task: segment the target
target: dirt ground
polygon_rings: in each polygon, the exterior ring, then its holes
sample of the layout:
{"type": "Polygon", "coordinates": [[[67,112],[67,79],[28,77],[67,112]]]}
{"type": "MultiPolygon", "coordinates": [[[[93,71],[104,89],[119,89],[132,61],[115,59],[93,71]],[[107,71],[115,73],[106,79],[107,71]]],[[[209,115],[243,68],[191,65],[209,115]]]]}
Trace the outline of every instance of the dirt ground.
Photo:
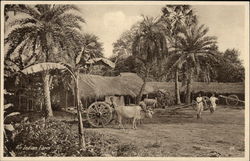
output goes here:
{"type": "Polygon", "coordinates": [[[202,119],[196,120],[195,111],[191,109],[178,110],[178,113],[169,116],[169,111],[163,110],[157,110],[152,119],[144,120],[143,124],[139,125],[137,130],[131,129],[132,125],[127,123],[125,126],[125,131],[117,128],[117,125],[111,125],[105,128],[88,128],[87,130],[113,135],[123,142],[126,143],[132,143],[141,148],[141,154],[137,154],[140,156],[176,157],[218,157],[244,157],[244,109],[234,109],[223,106],[218,106],[217,110],[212,114],[208,111],[204,111],[202,114],[202,119]]]}

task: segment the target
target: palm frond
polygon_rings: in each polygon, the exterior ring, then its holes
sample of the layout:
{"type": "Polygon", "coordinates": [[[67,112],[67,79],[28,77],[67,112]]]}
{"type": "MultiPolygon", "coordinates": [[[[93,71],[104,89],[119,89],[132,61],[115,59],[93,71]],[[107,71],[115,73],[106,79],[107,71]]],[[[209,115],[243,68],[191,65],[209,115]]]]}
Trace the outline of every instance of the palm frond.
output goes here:
{"type": "Polygon", "coordinates": [[[39,11],[41,15],[45,15],[50,9],[51,7],[51,5],[43,4],[39,5],[41,4],[37,5],[35,5],[35,8],[39,11]]]}
{"type": "Polygon", "coordinates": [[[37,20],[39,20],[41,15],[35,8],[28,5],[20,5],[16,6],[13,10],[13,11],[27,14],[28,15],[37,20]]]}
{"type": "Polygon", "coordinates": [[[12,27],[16,25],[22,25],[20,26],[25,25],[26,25],[30,23],[33,24],[37,23],[37,20],[32,18],[25,18],[21,19],[17,19],[12,22],[11,21],[9,25],[12,27]]]}
{"type": "Polygon", "coordinates": [[[77,11],[80,12],[80,10],[77,6],[73,5],[57,5],[53,8],[54,16],[55,17],[57,17],[71,10],[77,11]]]}
{"type": "Polygon", "coordinates": [[[62,26],[69,27],[69,28],[72,27],[76,28],[81,29],[81,27],[79,23],[79,22],[84,23],[85,23],[85,20],[80,16],[78,16],[74,14],[66,13],[68,14],[63,14],[59,16],[54,20],[52,22],[58,23],[57,24],[62,26]]]}
{"type": "Polygon", "coordinates": [[[9,57],[22,42],[24,40],[28,38],[32,35],[37,33],[38,28],[35,26],[25,26],[23,27],[17,28],[11,31],[7,36],[5,40],[5,43],[9,43],[10,45],[10,46],[7,52],[6,57],[9,57]]]}
{"type": "Polygon", "coordinates": [[[25,74],[32,74],[34,73],[46,71],[56,69],[66,69],[66,66],[64,64],[56,63],[47,62],[45,63],[41,63],[30,66],[22,70],[21,72],[25,74]]]}

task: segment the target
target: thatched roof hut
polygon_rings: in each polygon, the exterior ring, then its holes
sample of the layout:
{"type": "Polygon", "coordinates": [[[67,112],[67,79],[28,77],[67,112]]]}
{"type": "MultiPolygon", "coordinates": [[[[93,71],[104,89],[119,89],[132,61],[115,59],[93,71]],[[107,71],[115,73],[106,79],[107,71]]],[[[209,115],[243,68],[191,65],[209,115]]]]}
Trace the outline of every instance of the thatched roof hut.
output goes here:
{"type": "Polygon", "coordinates": [[[175,82],[147,82],[146,85],[147,88],[153,89],[154,92],[161,90],[165,91],[171,94],[174,94],[175,92],[175,82]]]}
{"type": "MultiPolygon", "coordinates": [[[[224,83],[212,82],[208,83],[204,82],[193,82],[192,84],[191,91],[195,93],[200,92],[200,91],[213,93],[214,92],[222,94],[225,93],[244,94],[245,92],[245,87],[244,82],[234,83],[224,83]]],[[[170,93],[170,94],[175,93],[175,82],[147,82],[146,87],[152,89],[154,90],[152,91],[164,90],[170,93]]],[[[182,86],[181,82],[180,84],[179,82],[180,90],[181,92],[185,92],[186,88],[186,86],[182,86]]]]}
{"type": "MultiPolygon", "coordinates": [[[[208,92],[213,93],[215,93],[213,92],[223,94],[227,93],[240,94],[244,94],[245,92],[245,87],[244,82],[234,83],[224,83],[212,82],[208,83],[204,82],[193,82],[191,88],[193,89],[191,91],[195,93],[202,91],[208,93],[208,92]]],[[[185,91],[186,87],[187,86],[183,86],[181,89],[181,91],[185,91]]]]}
{"type": "MultiPolygon", "coordinates": [[[[140,90],[143,83],[143,81],[137,74],[133,73],[121,73],[119,76],[113,77],[100,76],[96,75],[91,75],[81,74],[79,77],[79,89],[80,97],[85,98],[92,98],[108,96],[117,95],[128,95],[134,97],[138,95],[140,90]]],[[[153,89],[149,87],[146,87],[144,91],[145,95],[147,93],[153,92],[153,89]]]]}
{"type": "MultiPolygon", "coordinates": [[[[80,97],[85,98],[95,98],[107,96],[118,95],[122,96],[128,95],[134,97],[138,95],[142,85],[143,81],[137,74],[133,73],[121,73],[120,75],[115,77],[111,77],[95,75],[91,75],[81,74],[79,77],[79,87],[80,97]]],[[[214,92],[224,94],[222,93],[226,93],[245,94],[245,89],[244,82],[236,83],[224,83],[212,82],[208,83],[204,82],[192,82],[192,92],[196,93],[201,91],[206,92],[214,92]]],[[[147,82],[145,89],[143,93],[144,94],[152,93],[160,90],[164,90],[174,95],[175,91],[175,82],[147,82]]],[[[186,86],[182,86],[180,82],[179,84],[181,92],[185,92],[186,86]]]]}

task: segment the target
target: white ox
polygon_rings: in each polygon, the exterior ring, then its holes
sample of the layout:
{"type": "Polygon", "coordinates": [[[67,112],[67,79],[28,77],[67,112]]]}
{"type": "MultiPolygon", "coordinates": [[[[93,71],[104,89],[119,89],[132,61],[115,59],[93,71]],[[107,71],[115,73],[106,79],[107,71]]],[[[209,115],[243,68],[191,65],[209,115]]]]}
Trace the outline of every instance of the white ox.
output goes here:
{"type": "Polygon", "coordinates": [[[115,110],[117,113],[118,117],[119,127],[123,126],[122,127],[124,130],[124,126],[122,124],[122,119],[125,118],[129,119],[133,119],[132,128],[135,129],[137,128],[136,123],[137,120],[140,120],[146,117],[152,118],[153,111],[146,109],[146,106],[144,102],[140,102],[139,105],[122,106],[118,106],[114,103],[113,103],[115,110]]]}
{"type": "Polygon", "coordinates": [[[156,108],[157,104],[157,99],[154,99],[144,98],[143,102],[147,105],[145,106],[148,107],[156,108]]]}

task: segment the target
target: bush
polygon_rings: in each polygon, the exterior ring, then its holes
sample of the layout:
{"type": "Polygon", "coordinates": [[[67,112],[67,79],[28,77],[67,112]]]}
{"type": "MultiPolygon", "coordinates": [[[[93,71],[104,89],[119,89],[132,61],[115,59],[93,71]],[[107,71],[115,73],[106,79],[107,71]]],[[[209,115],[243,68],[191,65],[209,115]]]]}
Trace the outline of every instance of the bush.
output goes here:
{"type": "Polygon", "coordinates": [[[46,122],[43,120],[38,120],[38,121],[26,124],[23,124],[18,127],[18,133],[16,136],[15,142],[16,146],[16,152],[17,156],[57,156],[64,152],[65,156],[71,150],[75,148],[71,146],[68,145],[74,145],[75,140],[77,139],[77,135],[72,135],[71,132],[70,128],[66,123],[53,120],[49,119],[51,120],[46,120],[46,122]],[[69,147],[70,149],[67,148],[69,147]]]}
{"type": "Polygon", "coordinates": [[[117,152],[117,156],[123,156],[121,157],[126,156],[137,156],[138,154],[138,149],[139,151],[138,147],[134,146],[136,145],[130,144],[120,144],[119,146],[118,144],[117,152]]]}
{"type": "Polygon", "coordinates": [[[80,149],[78,145],[79,138],[77,129],[72,127],[68,123],[52,119],[45,120],[39,120],[35,122],[23,124],[18,127],[18,133],[15,139],[15,150],[16,156],[136,156],[136,153],[133,152],[136,151],[136,147],[134,145],[120,144],[118,140],[112,136],[106,135],[91,131],[86,131],[85,133],[86,149],[84,150],[80,149]]]}

